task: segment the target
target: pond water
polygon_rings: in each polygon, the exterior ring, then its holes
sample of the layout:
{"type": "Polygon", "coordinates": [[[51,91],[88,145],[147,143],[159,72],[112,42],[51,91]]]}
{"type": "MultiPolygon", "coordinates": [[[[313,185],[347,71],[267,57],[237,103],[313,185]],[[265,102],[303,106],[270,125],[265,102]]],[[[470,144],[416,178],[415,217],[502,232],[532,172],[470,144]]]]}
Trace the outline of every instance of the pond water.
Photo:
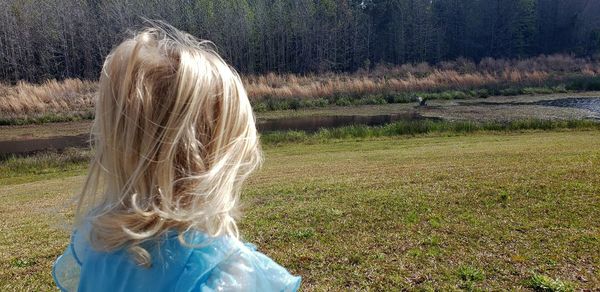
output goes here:
{"type": "Polygon", "coordinates": [[[547,100],[543,100],[532,102],[474,102],[476,103],[459,102],[460,105],[469,105],[492,106],[496,105],[503,106],[508,106],[537,105],[546,106],[561,107],[583,109],[589,110],[596,113],[600,113],[600,97],[570,97],[566,98],[554,99],[547,100]]]}
{"type": "Polygon", "coordinates": [[[535,104],[539,105],[561,107],[568,107],[581,109],[585,109],[600,114],[600,97],[582,98],[572,97],[574,98],[569,98],[550,100],[544,100],[536,102],[535,104]]]}

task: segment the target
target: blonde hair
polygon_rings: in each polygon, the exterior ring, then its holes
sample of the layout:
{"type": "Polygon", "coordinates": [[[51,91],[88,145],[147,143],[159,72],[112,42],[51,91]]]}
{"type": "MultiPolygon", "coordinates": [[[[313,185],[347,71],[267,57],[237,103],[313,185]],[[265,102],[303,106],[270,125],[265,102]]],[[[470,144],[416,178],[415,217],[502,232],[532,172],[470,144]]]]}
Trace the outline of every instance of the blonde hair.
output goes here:
{"type": "Polygon", "coordinates": [[[100,79],[100,86],[93,131],[95,153],[81,194],[78,199],[77,213],[80,222],[88,219],[91,223],[90,239],[94,248],[109,251],[126,246],[140,264],[150,265],[149,255],[139,244],[173,230],[179,231],[180,236],[190,230],[200,230],[211,236],[225,235],[238,236],[235,216],[242,184],[246,178],[261,162],[261,152],[253,112],[239,75],[214,51],[210,42],[198,40],[167,25],[154,25],[125,40],[112,51],[105,61],[100,79]]]}

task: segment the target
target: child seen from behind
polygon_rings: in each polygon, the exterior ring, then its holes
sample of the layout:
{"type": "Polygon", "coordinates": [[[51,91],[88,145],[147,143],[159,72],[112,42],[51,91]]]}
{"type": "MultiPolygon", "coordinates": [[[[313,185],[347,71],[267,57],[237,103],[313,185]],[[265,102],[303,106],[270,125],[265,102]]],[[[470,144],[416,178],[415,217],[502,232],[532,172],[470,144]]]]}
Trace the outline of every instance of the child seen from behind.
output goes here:
{"type": "Polygon", "coordinates": [[[211,47],[209,43],[165,25],[145,29],[116,47],[107,58],[102,70],[93,131],[94,156],[78,204],[75,230],[68,247],[55,263],[52,271],[56,283],[62,291],[294,291],[300,286],[300,278],[293,276],[265,255],[239,240],[236,219],[241,187],[247,177],[261,163],[261,152],[253,112],[240,78],[211,47]]]}

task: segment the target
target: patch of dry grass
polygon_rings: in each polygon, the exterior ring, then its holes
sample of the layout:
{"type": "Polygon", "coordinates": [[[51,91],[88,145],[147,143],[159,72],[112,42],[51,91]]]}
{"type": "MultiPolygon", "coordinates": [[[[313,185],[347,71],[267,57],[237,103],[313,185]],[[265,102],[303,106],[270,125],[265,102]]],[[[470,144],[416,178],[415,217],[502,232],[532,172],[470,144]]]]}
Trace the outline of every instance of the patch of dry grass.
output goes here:
{"type": "Polygon", "coordinates": [[[462,74],[456,71],[448,70],[435,70],[426,76],[420,77],[410,74],[406,77],[398,78],[335,75],[324,77],[319,76],[271,75],[245,78],[246,88],[254,101],[259,101],[265,98],[278,98],[282,99],[297,98],[303,99],[320,98],[335,96],[354,96],[380,94],[391,92],[415,92],[445,89],[464,89],[477,88],[485,86],[492,86],[505,83],[521,83],[525,81],[535,84],[540,85],[549,78],[549,72],[536,71],[532,72],[506,71],[499,74],[486,72],[468,73],[462,74]]]}
{"type": "Polygon", "coordinates": [[[13,86],[4,84],[0,84],[0,117],[5,118],[9,118],[32,117],[53,114],[86,114],[91,112],[94,106],[94,95],[97,90],[97,86],[96,82],[76,79],[67,79],[61,81],[53,80],[49,80],[41,84],[32,84],[24,82],[20,82],[13,86]]]}

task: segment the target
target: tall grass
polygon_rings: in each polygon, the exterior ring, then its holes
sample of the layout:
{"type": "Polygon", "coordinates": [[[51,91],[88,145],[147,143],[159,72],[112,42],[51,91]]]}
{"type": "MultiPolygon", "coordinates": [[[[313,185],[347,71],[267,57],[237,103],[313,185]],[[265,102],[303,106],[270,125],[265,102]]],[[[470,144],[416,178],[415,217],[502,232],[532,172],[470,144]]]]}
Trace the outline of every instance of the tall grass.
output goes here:
{"type": "Polygon", "coordinates": [[[512,70],[499,73],[485,72],[462,73],[452,70],[440,70],[436,69],[425,76],[420,76],[409,74],[403,77],[340,75],[321,76],[271,75],[245,78],[246,87],[254,102],[270,98],[289,99],[306,99],[339,96],[345,96],[354,97],[367,95],[406,92],[435,91],[452,89],[457,90],[466,90],[475,88],[499,86],[505,84],[523,84],[539,86],[543,86],[545,82],[551,78],[551,74],[543,71],[525,72],[512,70]]]}
{"type": "Polygon", "coordinates": [[[67,79],[61,81],[53,80],[49,80],[41,84],[32,84],[24,82],[19,82],[15,85],[0,84],[0,121],[4,120],[41,118],[45,117],[50,120],[56,119],[61,116],[89,116],[93,110],[94,102],[94,97],[97,90],[97,83],[92,81],[88,81],[76,79],[67,79]]]}
{"type": "Polygon", "coordinates": [[[575,129],[600,129],[600,123],[590,120],[571,120],[565,121],[529,119],[527,120],[518,120],[510,122],[483,122],[461,121],[418,120],[412,121],[398,121],[387,125],[379,126],[354,125],[336,128],[324,128],[315,132],[297,131],[281,131],[265,133],[261,137],[262,142],[266,144],[294,143],[303,142],[313,142],[334,139],[365,138],[428,134],[433,133],[471,133],[481,131],[507,131],[534,130],[575,129]]]}
{"type": "MultiPolygon", "coordinates": [[[[522,60],[484,59],[478,63],[463,59],[450,62],[443,62],[435,66],[424,63],[398,66],[379,65],[370,70],[362,70],[349,74],[328,73],[319,75],[269,74],[244,76],[243,80],[256,111],[318,107],[329,105],[374,104],[408,102],[414,101],[416,93],[430,99],[442,98],[446,99],[478,97],[486,97],[490,95],[512,95],[526,93],[539,93],[562,92],[568,90],[600,90],[600,63],[589,59],[584,59],[563,55],[551,55],[522,60]]],[[[37,85],[20,82],[15,85],[0,84],[0,124],[12,124],[68,120],[83,118],[91,118],[97,82],[68,79],[63,81],[51,80],[37,85]]]]}
{"type": "Polygon", "coordinates": [[[546,87],[549,81],[562,81],[576,77],[594,77],[600,75],[600,63],[594,60],[574,57],[566,55],[542,55],[534,58],[518,60],[486,58],[477,63],[462,58],[455,61],[442,62],[435,66],[424,63],[393,66],[381,64],[370,70],[361,70],[352,74],[338,74],[308,75],[302,76],[291,74],[284,75],[270,74],[255,76],[245,76],[244,80],[251,97],[255,101],[270,98],[280,98],[284,99],[293,98],[301,99],[310,98],[327,98],[333,96],[358,96],[404,92],[416,92],[423,91],[427,92],[449,90],[466,90],[478,88],[489,88],[513,86],[546,87]]]}
{"type": "Polygon", "coordinates": [[[44,178],[59,177],[68,172],[77,172],[85,170],[87,163],[92,157],[92,150],[86,149],[70,148],[60,152],[51,151],[34,153],[25,156],[10,154],[0,155],[0,185],[17,184],[30,181],[33,178],[40,179],[44,178]]]}

